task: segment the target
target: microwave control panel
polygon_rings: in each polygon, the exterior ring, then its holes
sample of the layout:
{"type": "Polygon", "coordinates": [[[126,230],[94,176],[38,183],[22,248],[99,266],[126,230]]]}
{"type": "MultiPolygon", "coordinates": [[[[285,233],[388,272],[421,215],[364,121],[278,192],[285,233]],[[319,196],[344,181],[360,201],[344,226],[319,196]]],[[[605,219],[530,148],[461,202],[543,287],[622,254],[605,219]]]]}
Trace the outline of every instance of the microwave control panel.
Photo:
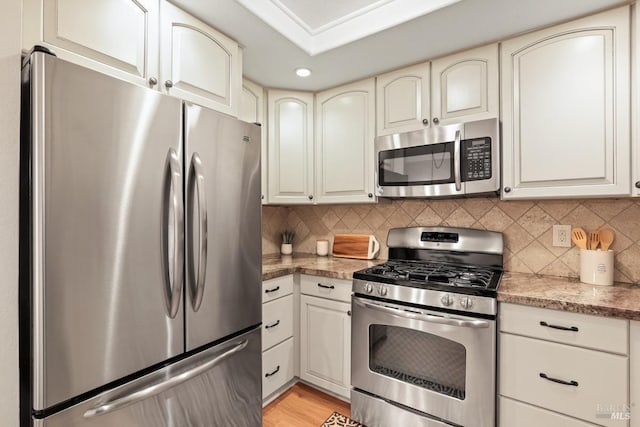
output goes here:
{"type": "Polygon", "coordinates": [[[479,138],[461,141],[462,160],[461,165],[462,181],[472,181],[490,179],[492,175],[491,138],[479,138]]]}

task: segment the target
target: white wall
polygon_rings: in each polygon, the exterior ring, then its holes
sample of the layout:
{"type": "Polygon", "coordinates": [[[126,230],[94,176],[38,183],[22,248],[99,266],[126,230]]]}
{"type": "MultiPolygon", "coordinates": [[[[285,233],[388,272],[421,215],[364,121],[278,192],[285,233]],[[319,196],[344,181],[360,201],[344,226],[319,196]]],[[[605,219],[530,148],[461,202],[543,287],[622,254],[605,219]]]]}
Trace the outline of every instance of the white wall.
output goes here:
{"type": "Polygon", "coordinates": [[[0,426],[18,426],[19,420],[18,411],[19,407],[18,352],[18,219],[19,175],[19,123],[20,101],[20,57],[21,35],[21,0],[2,0],[2,11],[0,15],[0,426]]]}

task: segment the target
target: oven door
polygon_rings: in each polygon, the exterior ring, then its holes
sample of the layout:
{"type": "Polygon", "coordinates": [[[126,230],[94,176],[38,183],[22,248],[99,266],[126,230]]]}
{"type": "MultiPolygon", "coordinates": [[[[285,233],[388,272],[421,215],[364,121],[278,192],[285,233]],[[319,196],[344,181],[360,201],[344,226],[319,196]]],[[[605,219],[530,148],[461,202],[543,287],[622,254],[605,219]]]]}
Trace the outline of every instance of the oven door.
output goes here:
{"type": "Polygon", "coordinates": [[[352,383],[353,387],[443,420],[463,426],[495,427],[495,321],[420,309],[354,296],[352,300],[352,383]]]}

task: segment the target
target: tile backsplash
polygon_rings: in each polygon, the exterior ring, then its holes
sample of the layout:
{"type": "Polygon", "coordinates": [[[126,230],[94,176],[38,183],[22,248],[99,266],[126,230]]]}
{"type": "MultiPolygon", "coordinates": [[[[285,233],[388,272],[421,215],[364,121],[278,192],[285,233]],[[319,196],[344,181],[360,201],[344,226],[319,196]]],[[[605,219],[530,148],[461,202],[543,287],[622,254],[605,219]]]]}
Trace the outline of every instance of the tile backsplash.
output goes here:
{"type": "Polygon", "coordinates": [[[316,239],[332,239],[334,234],[349,233],[374,234],[382,246],[380,258],[387,258],[386,236],[389,229],[395,227],[440,225],[479,228],[503,232],[505,237],[505,270],[568,277],[579,277],[579,251],[576,247],[562,248],[552,246],[552,224],[565,224],[582,227],[589,231],[607,225],[615,231],[616,237],[611,249],[615,250],[615,281],[640,283],[640,199],[596,199],[528,201],[501,201],[496,198],[471,198],[467,199],[419,200],[408,199],[384,202],[374,205],[327,205],[282,207],[268,206],[263,207],[263,254],[279,253],[281,231],[288,229],[295,229],[294,252],[314,253],[316,239]]]}

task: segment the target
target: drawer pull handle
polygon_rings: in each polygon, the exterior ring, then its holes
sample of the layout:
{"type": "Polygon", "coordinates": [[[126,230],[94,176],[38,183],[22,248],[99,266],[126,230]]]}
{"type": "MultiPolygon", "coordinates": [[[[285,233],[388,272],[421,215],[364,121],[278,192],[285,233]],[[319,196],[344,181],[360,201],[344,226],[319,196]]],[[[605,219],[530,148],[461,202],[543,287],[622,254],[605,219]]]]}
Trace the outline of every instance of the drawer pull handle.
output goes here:
{"type": "Polygon", "coordinates": [[[270,289],[266,289],[265,292],[266,293],[270,293],[278,291],[280,288],[281,287],[277,286],[274,288],[270,289]]]}
{"type": "Polygon", "coordinates": [[[317,286],[322,288],[329,289],[335,289],[335,286],[333,285],[324,285],[320,283],[318,283],[317,286]]]}
{"type": "Polygon", "coordinates": [[[579,331],[578,327],[573,326],[569,327],[560,326],[556,325],[549,324],[545,321],[541,321],[540,324],[542,326],[554,329],[566,331],[570,331],[577,332],[579,331]]]}
{"type": "Polygon", "coordinates": [[[568,382],[563,380],[550,377],[548,377],[545,373],[541,373],[538,375],[542,378],[552,382],[564,385],[573,386],[577,387],[579,385],[577,381],[572,380],[568,382]]]}
{"type": "Polygon", "coordinates": [[[274,375],[279,372],[280,368],[279,364],[276,369],[273,372],[265,374],[265,378],[268,378],[274,375]]]}
{"type": "Polygon", "coordinates": [[[277,320],[276,322],[270,325],[266,325],[265,328],[268,329],[278,326],[280,324],[280,320],[277,320]]]}

